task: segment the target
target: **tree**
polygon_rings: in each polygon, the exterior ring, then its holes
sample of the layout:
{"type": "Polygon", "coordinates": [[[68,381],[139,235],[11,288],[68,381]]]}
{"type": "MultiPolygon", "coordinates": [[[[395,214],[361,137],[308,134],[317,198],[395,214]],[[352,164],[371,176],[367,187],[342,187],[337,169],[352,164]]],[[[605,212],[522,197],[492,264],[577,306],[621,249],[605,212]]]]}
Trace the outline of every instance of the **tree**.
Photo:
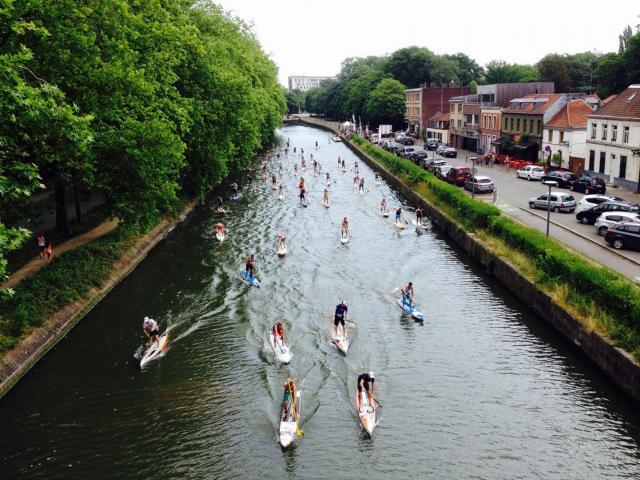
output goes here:
{"type": "Polygon", "coordinates": [[[567,65],[566,58],[557,54],[548,54],[540,60],[537,64],[538,69],[540,73],[541,80],[549,82],[554,82],[556,92],[565,92],[569,91],[572,82],[567,65]]]}
{"type": "Polygon", "coordinates": [[[453,82],[458,84],[458,68],[456,62],[453,61],[443,56],[433,55],[429,61],[429,66],[431,78],[431,83],[437,86],[443,86],[453,82]]]}
{"type": "Polygon", "coordinates": [[[431,62],[434,56],[433,52],[428,49],[415,46],[400,49],[392,53],[385,66],[385,72],[409,88],[416,88],[422,83],[430,84],[432,80],[431,70],[432,68],[431,62]]]}
{"type": "Polygon", "coordinates": [[[530,82],[539,81],[540,77],[538,69],[534,66],[529,65],[509,64],[503,61],[493,60],[486,65],[485,70],[485,79],[488,84],[499,83],[507,83],[530,82]]]}
{"type": "Polygon", "coordinates": [[[457,68],[457,76],[458,80],[462,86],[470,85],[472,81],[476,81],[476,82],[482,78],[485,70],[474,60],[464,53],[459,52],[455,54],[445,54],[444,57],[454,62],[457,68]]]}
{"type": "Polygon", "coordinates": [[[626,87],[626,73],[623,59],[620,55],[613,53],[607,53],[599,59],[595,72],[598,83],[598,94],[603,98],[621,91],[626,87]]]}
{"type": "Polygon", "coordinates": [[[386,124],[391,124],[396,128],[404,125],[405,100],[405,86],[398,81],[393,79],[383,79],[370,94],[365,106],[366,119],[371,125],[386,124]]]}
{"type": "Polygon", "coordinates": [[[299,113],[299,111],[304,109],[304,101],[305,97],[304,92],[297,90],[292,91],[287,91],[285,94],[287,105],[287,113],[292,114],[299,113]]]}
{"type": "Polygon", "coordinates": [[[570,90],[576,92],[593,92],[595,83],[595,69],[600,56],[593,52],[582,52],[580,53],[564,55],[569,75],[571,79],[570,90]]]}

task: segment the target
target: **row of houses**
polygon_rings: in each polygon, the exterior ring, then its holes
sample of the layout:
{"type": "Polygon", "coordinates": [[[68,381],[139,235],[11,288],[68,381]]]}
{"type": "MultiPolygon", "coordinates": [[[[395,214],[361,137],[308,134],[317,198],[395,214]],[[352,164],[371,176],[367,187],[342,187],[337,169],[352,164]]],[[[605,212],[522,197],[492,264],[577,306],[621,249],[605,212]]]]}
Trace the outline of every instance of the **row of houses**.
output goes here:
{"type": "Polygon", "coordinates": [[[533,82],[486,85],[478,86],[475,94],[471,94],[468,87],[424,87],[406,90],[406,117],[408,128],[418,136],[425,138],[435,138],[456,148],[484,154],[489,153],[542,162],[571,170],[578,175],[584,172],[603,178],[609,183],[639,191],[640,181],[640,85],[632,85],[619,94],[602,100],[596,94],[554,93],[554,84],[550,82],[533,82]]]}

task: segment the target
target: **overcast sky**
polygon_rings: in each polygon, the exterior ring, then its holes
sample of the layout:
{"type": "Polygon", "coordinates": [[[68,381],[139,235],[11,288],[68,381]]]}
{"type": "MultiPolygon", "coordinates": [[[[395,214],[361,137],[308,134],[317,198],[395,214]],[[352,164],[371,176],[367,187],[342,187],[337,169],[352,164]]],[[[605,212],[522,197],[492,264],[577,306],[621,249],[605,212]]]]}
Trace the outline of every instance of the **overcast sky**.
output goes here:
{"type": "Polygon", "coordinates": [[[640,4],[637,0],[616,0],[610,3],[596,5],[581,1],[553,0],[537,0],[520,4],[528,8],[517,9],[512,2],[458,0],[454,2],[355,0],[218,0],[219,5],[254,25],[254,30],[264,49],[278,65],[280,82],[286,86],[288,75],[334,75],[339,72],[341,60],[349,57],[386,54],[410,45],[426,46],[437,54],[464,52],[483,65],[493,59],[522,63],[534,63],[547,53],[572,53],[590,50],[600,52],[617,51],[618,35],[627,24],[639,24],[640,4]]]}

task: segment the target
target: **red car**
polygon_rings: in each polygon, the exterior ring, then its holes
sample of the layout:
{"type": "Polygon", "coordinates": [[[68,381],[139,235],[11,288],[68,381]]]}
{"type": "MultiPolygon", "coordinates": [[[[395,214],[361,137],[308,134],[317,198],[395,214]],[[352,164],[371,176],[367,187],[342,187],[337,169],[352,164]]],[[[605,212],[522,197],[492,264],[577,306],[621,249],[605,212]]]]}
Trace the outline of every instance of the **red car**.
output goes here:
{"type": "Polygon", "coordinates": [[[463,186],[468,178],[472,177],[471,176],[470,167],[452,167],[447,173],[446,180],[450,183],[454,184],[458,186],[463,186]]]}

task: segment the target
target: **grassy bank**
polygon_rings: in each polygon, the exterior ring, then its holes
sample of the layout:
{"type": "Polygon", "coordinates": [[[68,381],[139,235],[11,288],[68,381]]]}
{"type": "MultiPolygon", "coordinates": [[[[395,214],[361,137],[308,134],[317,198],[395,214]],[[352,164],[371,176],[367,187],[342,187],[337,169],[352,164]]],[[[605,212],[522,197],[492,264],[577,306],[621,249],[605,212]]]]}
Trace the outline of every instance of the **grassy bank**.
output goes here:
{"type": "Polygon", "coordinates": [[[14,296],[0,304],[0,353],[8,350],[17,345],[22,336],[32,327],[40,327],[51,314],[85,295],[93,288],[99,287],[106,279],[115,263],[135,241],[141,232],[133,228],[119,227],[110,234],[67,252],[53,259],[50,264],[19,284],[15,289],[14,296]]]}
{"type": "Polygon", "coordinates": [[[616,345],[632,353],[636,359],[640,359],[640,289],[625,277],[592,261],[537,231],[512,220],[495,207],[471,198],[460,189],[440,180],[408,160],[400,158],[370,143],[361,137],[355,136],[351,139],[359,148],[430,201],[469,231],[476,233],[488,243],[495,251],[508,258],[544,291],[579,317],[586,326],[610,337],[616,345]]]}

